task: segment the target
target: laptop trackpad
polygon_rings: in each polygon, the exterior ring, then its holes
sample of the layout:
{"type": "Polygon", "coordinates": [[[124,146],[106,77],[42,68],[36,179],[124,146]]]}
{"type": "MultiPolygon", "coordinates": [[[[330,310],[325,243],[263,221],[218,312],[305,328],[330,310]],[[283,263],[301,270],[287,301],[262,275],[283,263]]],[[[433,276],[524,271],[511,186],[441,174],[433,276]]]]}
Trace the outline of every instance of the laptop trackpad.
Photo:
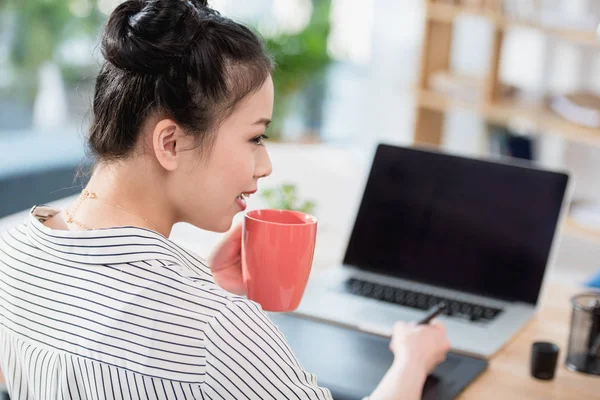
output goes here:
{"type": "MultiPolygon", "coordinates": [[[[371,393],[385,374],[394,359],[389,349],[389,339],[329,324],[292,316],[288,314],[270,314],[271,318],[284,334],[302,365],[307,371],[316,375],[320,385],[331,390],[335,400],[361,399],[371,393]]],[[[428,379],[425,385],[423,399],[449,400],[457,396],[465,386],[478,376],[488,366],[486,361],[451,353],[445,362],[440,365],[428,379]]]]}

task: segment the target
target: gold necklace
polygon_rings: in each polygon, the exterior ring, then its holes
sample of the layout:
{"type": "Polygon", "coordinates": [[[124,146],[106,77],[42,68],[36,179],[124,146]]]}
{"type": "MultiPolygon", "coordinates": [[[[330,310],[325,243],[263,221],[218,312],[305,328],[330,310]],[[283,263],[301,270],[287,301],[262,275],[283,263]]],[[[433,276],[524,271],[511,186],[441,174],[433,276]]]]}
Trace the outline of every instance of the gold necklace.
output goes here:
{"type": "Polygon", "coordinates": [[[161,231],[153,224],[145,218],[142,217],[130,210],[97,197],[96,193],[83,189],[80,195],[76,204],[70,213],[68,209],[65,210],[67,217],[67,224],[74,224],[86,230],[92,230],[93,228],[75,219],[75,215],[80,206],[84,199],[97,200],[110,206],[119,209],[128,213],[142,220],[150,226],[156,233],[161,231]]]}
{"type": "Polygon", "coordinates": [[[73,209],[70,213],[68,209],[69,208],[65,209],[65,212],[67,216],[67,221],[66,219],[67,224],[74,224],[86,230],[92,230],[92,228],[85,224],[75,219],[74,215],[75,215],[81,204],[84,198],[83,195],[83,191],[78,198],[78,200],[73,209]]]}

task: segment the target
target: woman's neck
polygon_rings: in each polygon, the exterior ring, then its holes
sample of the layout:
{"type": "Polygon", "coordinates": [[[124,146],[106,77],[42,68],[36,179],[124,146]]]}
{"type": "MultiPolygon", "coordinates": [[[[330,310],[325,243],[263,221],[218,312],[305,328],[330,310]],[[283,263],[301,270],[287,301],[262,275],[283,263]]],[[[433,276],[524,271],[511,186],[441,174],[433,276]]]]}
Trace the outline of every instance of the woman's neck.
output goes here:
{"type": "Polygon", "coordinates": [[[176,221],[176,217],[170,207],[158,170],[153,170],[152,166],[140,159],[139,161],[131,160],[126,163],[98,164],[95,168],[92,176],[86,187],[87,191],[94,194],[91,198],[84,196],[73,218],[92,228],[101,228],[130,225],[143,227],[157,231],[166,237],[169,236],[173,225],[176,221]]]}

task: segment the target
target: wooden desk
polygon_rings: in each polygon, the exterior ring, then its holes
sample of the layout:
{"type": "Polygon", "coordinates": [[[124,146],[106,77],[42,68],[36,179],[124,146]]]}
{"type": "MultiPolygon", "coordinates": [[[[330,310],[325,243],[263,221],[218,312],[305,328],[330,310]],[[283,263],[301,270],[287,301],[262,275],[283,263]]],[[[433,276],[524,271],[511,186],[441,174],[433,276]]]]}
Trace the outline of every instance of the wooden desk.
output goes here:
{"type": "Polygon", "coordinates": [[[574,294],[586,291],[585,288],[569,287],[555,283],[549,283],[542,294],[542,306],[535,319],[503,349],[492,358],[487,371],[483,374],[460,396],[459,400],[505,400],[560,399],[587,400],[600,399],[600,377],[569,371],[565,365],[571,316],[570,299],[574,294]],[[560,349],[559,363],[555,379],[551,381],[541,381],[530,377],[529,366],[531,344],[535,341],[551,341],[559,345],[560,349]]]}

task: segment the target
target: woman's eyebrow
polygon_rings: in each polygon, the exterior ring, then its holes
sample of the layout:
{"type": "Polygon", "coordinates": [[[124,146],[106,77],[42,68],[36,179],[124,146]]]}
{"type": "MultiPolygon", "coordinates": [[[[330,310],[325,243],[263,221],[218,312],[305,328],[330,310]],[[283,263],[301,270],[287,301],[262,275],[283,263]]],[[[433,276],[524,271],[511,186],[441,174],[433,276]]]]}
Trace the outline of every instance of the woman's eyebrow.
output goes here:
{"type": "Polygon", "coordinates": [[[261,118],[255,122],[254,123],[253,125],[258,125],[262,124],[266,127],[268,127],[271,122],[272,121],[268,118],[261,118]]]}

